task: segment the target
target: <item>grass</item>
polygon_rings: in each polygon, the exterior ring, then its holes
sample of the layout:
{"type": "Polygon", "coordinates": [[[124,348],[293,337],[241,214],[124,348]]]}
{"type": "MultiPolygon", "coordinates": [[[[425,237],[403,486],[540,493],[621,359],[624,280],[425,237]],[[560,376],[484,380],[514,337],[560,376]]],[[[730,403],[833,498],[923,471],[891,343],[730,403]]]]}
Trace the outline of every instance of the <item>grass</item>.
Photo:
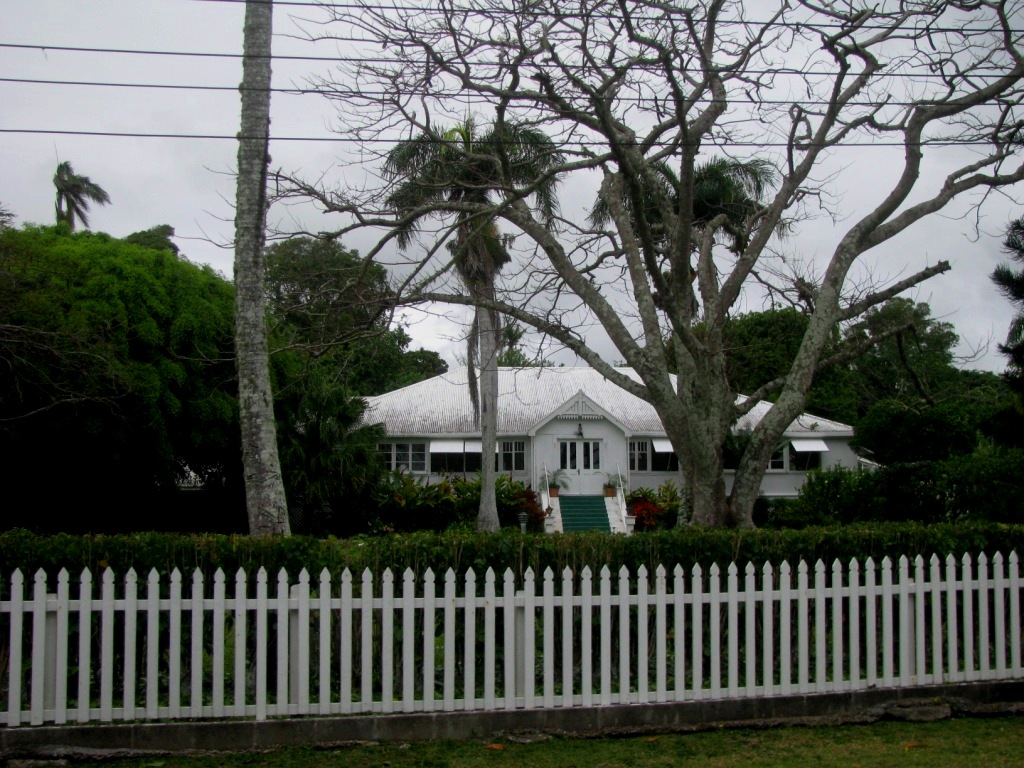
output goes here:
{"type": "MultiPolygon", "coordinates": [[[[553,739],[520,744],[509,740],[368,745],[328,749],[292,748],[272,752],[194,757],[149,757],[105,763],[105,768],[407,768],[651,768],[767,768],[829,766],[852,768],[946,768],[1024,766],[1024,718],[967,719],[918,724],[888,722],[869,725],[759,730],[730,730],[615,739],[553,739]]],[[[71,765],[96,766],[92,762],[71,765]]]]}

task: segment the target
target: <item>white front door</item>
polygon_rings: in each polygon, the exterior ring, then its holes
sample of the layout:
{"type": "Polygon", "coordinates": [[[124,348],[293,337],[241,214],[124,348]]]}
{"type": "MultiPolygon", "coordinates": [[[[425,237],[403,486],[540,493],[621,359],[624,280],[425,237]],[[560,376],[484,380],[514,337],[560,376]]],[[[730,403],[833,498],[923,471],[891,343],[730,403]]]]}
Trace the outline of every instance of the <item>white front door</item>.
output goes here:
{"type": "Polygon", "coordinates": [[[565,473],[568,484],[567,492],[571,494],[584,495],[601,495],[605,476],[601,464],[601,440],[572,439],[574,440],[559,440],[560,467],[565,473]]]}

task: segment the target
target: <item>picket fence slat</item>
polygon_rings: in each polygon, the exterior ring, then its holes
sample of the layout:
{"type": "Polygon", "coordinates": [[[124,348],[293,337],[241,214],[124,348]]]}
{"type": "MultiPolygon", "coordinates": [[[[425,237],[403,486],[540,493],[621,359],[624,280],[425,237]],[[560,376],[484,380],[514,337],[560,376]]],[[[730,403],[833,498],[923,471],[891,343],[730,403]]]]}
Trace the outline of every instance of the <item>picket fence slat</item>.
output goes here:
{"type": "Polygon", "coordinates": [[[543,649],[542,655],[543,673],[543,708],[554,708],[554,650],[555,638],[554,613],[554,574],[550,567],[545,569],[542,603],[543,627],[542,635],[543,649]]]}
{"type": "Polygon", "coordinates": [[[574,690],[573,673],[575,668],[574,661],[573,628],[574,605],[573,594],[573,576],[571,568],[565,567],[562,574],[562,634],[561,638],[562,692],[560,707],[572,707],[574,699],[574,690]]]}
{"type": "Polygon", "coordinates": [[[532,569],[528,568],[524,575],[524,583],[523,596],[524,601],[523,624],[523,646],[522,677],[524,708],[529,709],[535,708],[536,681],[536,631],[536,606],[535,602],[536,590],[535,578],[532,569]]]}
{"type": "Polygon", "coordinates": [[[253,718],[360,713],[508,710],[791,695],[1024,677],[1021,616],[1022,581],[1017,553],[938,558],[795,564],[786,563],[737,566],[683,569],[647,568],[553,573],[502,574],[446,571],[440,589],[433,572],[393,571],[332,574],[278,571],[272,595],[269,573],[237,571],[231,595],[222,570],[207,580],[197,569],[187,597],[177,568],[166,578],[151,570],[142,589],[133,569],[118,580],[109,568],[100,573],[100,595],[94,595],[92,572],[83,570],[76,590],[64,569],[52,585],[45,571],[35,572],[30,592],[21,571],[13,571],[0,611],[7,619],[0,654],[8,662],[0,687],[0,721],[9,726],[193,718],[253,718]]]}
{"type": "MultiPolygon", "coordinates": [[[[341,594],[341,612],[338,618],[341,631],[338,660],[341,714],[350,714],[353,710],[353,671],[354,667],[353,630],[354,625],[353,608],[352,574],[346,568],[342,575],[341,594]]],[[[427,574],[432,596],[433,574],[429,570],[427,574]]],[[[432,616],[433,606],[432,599],[429,606],[432,616]]],[[[433,664],[431,658],[430,667],[432,673],[433,664]]],[[[431,653],[433,647],[431,643],[431,653]]]]}
{"type": "MultiPolygon", "coordinates": [[[[503,647],[504,661],[504,708],[509,711],[516,707],[516,663],[517,653],[515,587],[514,575],[509,571],[505,572],[503,584],[503,603],[504,643],[503,647]]],[[[431,633],[431,641],[434,639],[431,633]]]]}
{"type": "Polygon", "coordinates": [[[618,695],[614,700],[618,703],[628,703],[630,699],[631,683],[630,648],[630,627],[631,623],[629,594],[630,580],[628,569],[623,565],[619,572],[619,598],[618,602],[619,612],[619,668],[618,695]]]}
{"type": "Polygon", "coordinates": [[[738,607],[739,603],[738,570],[735,563],[731,563],[727,570],[727,590],[726,594],[727,606],[727,625],[728,647],[726,667],[728,682],[728,696],[733,699],[739,696],[739,665],[738,661],[739,645],[738,607]]]}
{"type": "Polygon", "coordinates": [[[683,701],[686,695],[686,666],[685,583],[685,576],[681,565],[677,564],[674,569],[673,577],[673,591],[671,603],[673,614],[673,629],[675,666],[674,671],[674,700],[683,701]]]}
{"type": "Polygon", "coordinates": [[[68,687],[69,683],[68,664],[70,616],[70,581],[68,571],[62,568],[58,575],[57,610],[57,664],[55,672],[55,683],[56,687],[54,704],[55,708],[54,722],[59,725],[67,723],[68,715],[68,687]]]}
{"type": "Polygon", "coordinates": [[[592,650],[593,612],[594,608],[592,574],[590,567],[586,566],[582,571],[580,589],[581,618],[580,637],[581,678],[580,682],[581,702],[584,707],[593,706],[593,661],[592,650]]]}
{"type": "Polygon", "coordinates": [[[1011,664],[1010,677],[1020,677],[1024,671],[1022,665],[1020,591],[1017,587],[1021,582],[1017,552],[1011,552],[1009,559],[1009,569],[1008,582],[1010,593],[1010,620],[1011,664]]]}

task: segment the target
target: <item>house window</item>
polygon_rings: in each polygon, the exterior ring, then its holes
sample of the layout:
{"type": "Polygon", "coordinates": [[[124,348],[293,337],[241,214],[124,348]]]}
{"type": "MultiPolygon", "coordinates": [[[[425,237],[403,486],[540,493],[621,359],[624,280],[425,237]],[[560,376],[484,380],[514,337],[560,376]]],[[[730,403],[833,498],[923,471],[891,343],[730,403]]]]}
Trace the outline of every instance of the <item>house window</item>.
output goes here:
{"type": "Polygon", "coordinates": [[[790,470],[804,472],[820,468],[821,466],[821,453],[817,452],[806,452],[802,453],[794,451],[790,453],[790,470]]]}
{"type": "Polygon", "coordinates": [[[787,447],[783,445],[776,450],[772,455],[769,461],[768,468],[769,471],[784,471],[786,468],[786,464],[785,459],[787,451],[787,447]]]}
{"type": "Polygon", "coordinates": [[[418,473],[425,473],[427,468],[426,455],[427,457],[426,443],[385,443],[377,445],[385,465],[389,470],[418,473]]]}
{"type": "Polygon", "coordinates": [[[479,472],[482,468],[481,452],[458,453],[452,452],[436,452],[432,450],[430,456],[430,470],[432,474],[448,474],[455,473],[462,474],[479,472]]]}
{"type": "Polygon", "coordinates": [[[430,473],[435,474],[462,474],[476,472],[481,469],[481,446],[479,440],[453,439],[440,438],[431,440],[429,448],[430,458],[430,473]]]}
{"type": "Polygon", "coordinates": [[[649,467],[648,458],[648,441],[645,440],[629,441],[629,466],[631,471],[639,471],[643,472],[648,471],[649,467]]]}
{"type": "Polygon", "coordinates": [[[675,472],[679,471],[679,463],[677,455],[673,452],[663,452],[656,450],[652,452],[651,461],[651,470],[657,472],[675,472]]]}
{"type": "Polygon", "coordinates": [[[500,471],[507,472],[518,472],[525,471],[525,441],[500,441],[500,471]]]}
{"type": "Polygon", "coordinates": [[[789,445],[789,467],[791,471],[804,472],[820,468],[822,464],[822,454],[829,451],[826,441],[816,438],[794,438],[789,445]]]}

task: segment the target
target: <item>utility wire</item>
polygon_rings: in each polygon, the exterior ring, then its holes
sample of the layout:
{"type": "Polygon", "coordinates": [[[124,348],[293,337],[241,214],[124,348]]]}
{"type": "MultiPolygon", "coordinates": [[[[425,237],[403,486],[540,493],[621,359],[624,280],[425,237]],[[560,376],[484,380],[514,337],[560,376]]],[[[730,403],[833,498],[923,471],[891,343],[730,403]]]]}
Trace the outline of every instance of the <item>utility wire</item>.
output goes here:
{"type": "MultiPolygon", "coordinates": [[[[132,49],[71,46],[53,46],[42,44],[0,43],[0,48],[89,53],[160,56],[241,59],[243,53],[132,49]]],[[[336,63],[386,64],[397,63],[395,59],[382,57],[338,56],[306,56],[282,54],[273,54],[271,58],[278,61],[322,61],[336,63]]],[[[803,70],[792,68],[774,68],[761,70],[749,69],[743,72],[748,75],[796,76],[801,77],[833,77],[837,72],[830,70],[803,70]]],[[[880,74],[878,78],[948,79],[943,73],[928,70],[913,72],[893,72],[880,74]]],[[[1003,71],[993,67],[988,73],[976,68],[969,73],[972,77],[1002,77],[1003,71]]],[[[363,42],[376,45],[377,41],[351,38],[331,38],[340,42],[363,42]]],[[[500,67],[500,62],[472,62],[475,67],[500,67]]],[[[570,65],[574,69],[585,69],[584,65],[570,65]]],[[[192,0],[209,2],[225,0],[192,0]]],[[[695,69],[692,73],[697,74],[700,70],[695,69]]],[[[553,67],[536,67],[540,69],[553,67]]]]}
{"type": "MultiPolygon", "coordinates": [[[[302,7],[334,10],[409,13],[465,17],[502,17],[522,18],[526,17],[585,20],[620,20],[623,14],[615,13],[580,13],[569,11],[534,10],[527,8],[508,9],[493,7],[455,7],[445,10],[426,8],[422,5],[385,5],[369,3],[339,3],[297,0],[273,0],[274,5],[285,7],[302,7]]],[[[811,31],[829,29],[850,29],[851,23],[833,22],[789,21],[745,19],[716,19],[716,26],[789,27],[811,31]]],[[[981,33],[994,31],[994,27],[936,26],[924,25],[925,29],[921,29],[915,25],[907,30],[915,29],[923,33],[981,33]]],[[[893,29],[893,24],[857,24],[857,31],[893,29]]],[[[231,4],[244,4],[248,0],[191,0],[195,2],[231,4]]],[[[926,18],[925,13],[912,18],[919,19],[926,18]]]]}
{"type": "MultiPolygon", "coordinates": [[[[243,137],[239,134],[212,134],[128,132],[17,128],[0,128],[0,133],[5,134],[93,136],[98,137],[214,140],[227,140],[236,141],[243,137]]],[[[341,136],[328,137],[276,136],[271,135],[270,140],[282,142],[308,142],[374,144],[394,144],[397,139],[379,138],[356,138],[341,136]]],[[[716,140],[712,137],[707,143],[716,147],[769,148],[787,148],[790,144],[783,142],[716,140]]],[[[928,147],[971,146],[990,146],[992,142],[976,140],[935,139],[916,142],[908,146],[928,147]]],[[[909,145],[902,142],[882,141],[866,141],[862,142],[847,142],[827,146],[836,149],[851,147],[904,147],[909,145]]],[[[607,147],[610,142],[594,141],[567,141],[565,146],[607,147]]],[[[655,147],[675,146],[673,142],[655,143],[655,147]]],[[[818,147],[813,143],[802,143],[800,147],[818,147]]],[[[439,139],[434,143],[444,143],[439,139]]]]}
{"type": "MultiPolygon", "coordinates": [[[[80,81],[0,77],[0,83],[63,86],[185,90],[208,91],[241,91],[240,86],[112,82],[96,81],[80,81]]],[[[757,99],[745,95],[721,101],[713,99],[698,99],[697,103],[710,105],[715,103],[734,104],[750,104],[780,106],[787,106],[797,103],[803,106],[828,106],[829,102],[824,101],[772,99],[757,99]]],[[[295,88],[271,87],[268,92],[290,95],[307,95],[334,96],[345,95],[326,88],[295,88]]],[[[635,97],[618,97],[619,102],[640,104],[657,103],[659,98],[637,96],[635,97]]],[[[428,95],[433,98],[459,98],[468,95],[462,91],[435,91],[428,95]]],[[[359,89],[358,94],[360,98],[386,97],[392,95],[386,92],[359,89]]],[[[887,101],[884,106],[903,107],[913,106],[920,102],[905,102],[887,101]]],[[[851,102],[846,106],[872,108],[878,106],[876,102],[851,102]]],[[[420,92],[418,96],[427,96],[426,92],[420,92]]]]}

